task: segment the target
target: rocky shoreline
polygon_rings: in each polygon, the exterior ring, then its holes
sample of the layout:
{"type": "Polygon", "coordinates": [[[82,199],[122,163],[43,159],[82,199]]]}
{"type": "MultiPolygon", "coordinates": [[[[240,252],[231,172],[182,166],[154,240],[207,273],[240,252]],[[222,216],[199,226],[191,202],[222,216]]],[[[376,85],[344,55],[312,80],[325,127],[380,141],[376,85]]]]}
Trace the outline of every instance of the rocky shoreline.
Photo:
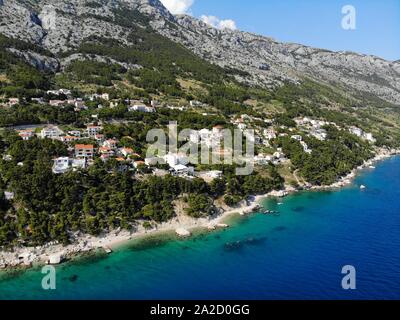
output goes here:
{"type": "Polygon", "coordinates": [[[350,184],[356,176],[358,171],[369,167],[373,168],[373,164],[397,154],[400,154],[400,150],[394,150],[380,149],[377,153],[375,157],[369,160],[338,181],[331,185],[327,186],[317,186],[303,185],[296,188],[287,185],[284,190],[275,190],[263,195],[253,196],[248,200],[242,201],[238,207],[234,208],[223,206],[219,208],[220,213],[214,217],[197,219],[186,217],[177,217],[168,222],[157,225],[154,229],[148,230],[139,224],[135,231],[117,230],[99,237],[79,234],[74,235],[75,242],[67,246],[54,242],[38,247],[14,248],[13,250],[0,252],[0,269],[28,268],[32,266],[46,264],[58,264],[70,258],[99,250],[109,253],[117,247],[135,239],[162,232],[173,231],[180,237],[188,237],[192,234],[190,230],[200,228],[211,231],[221,228],[225,228],[230,227],[223,221],[228,217],[234,214],[246,215],[259,210],[261,206],[259,202],[268,197],[284,197],[290,194],[304,190],[325,190],[341,188],[350,184]]]}

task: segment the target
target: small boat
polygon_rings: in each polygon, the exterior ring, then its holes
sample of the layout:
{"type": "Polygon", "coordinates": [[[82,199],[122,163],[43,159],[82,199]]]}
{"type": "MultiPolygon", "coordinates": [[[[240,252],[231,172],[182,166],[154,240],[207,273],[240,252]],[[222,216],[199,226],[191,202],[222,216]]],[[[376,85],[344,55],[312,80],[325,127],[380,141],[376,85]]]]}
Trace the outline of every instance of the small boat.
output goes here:
{"type": "Polygon", "coordinates": [[[268,215],[279,215],[281,214],[277,211],[267,210],[263,212],[263,214],[268,215]]]}
{"type": "Polygon", "coordinates": [[[366,186],[365,185],[361,185],[360,188],[362,190],[366,189],[366,186]]]}
{"type": "Polygon", "coordinates": [[[375,169],[377,167],[370,165],[372,166],[369,166],[370,169],[375,169]]]}

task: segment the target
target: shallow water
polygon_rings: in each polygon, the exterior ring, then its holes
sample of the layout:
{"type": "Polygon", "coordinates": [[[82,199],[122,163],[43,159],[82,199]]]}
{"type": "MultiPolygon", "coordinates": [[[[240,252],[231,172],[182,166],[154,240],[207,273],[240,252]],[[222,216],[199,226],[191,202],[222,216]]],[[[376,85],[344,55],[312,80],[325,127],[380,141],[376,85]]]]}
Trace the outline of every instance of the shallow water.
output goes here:
{"type": "Polygon", "coordinates": [[[170,236],[162,236],[134,243],[111,254],[84,259],[57,267],[57,290],[45,292],[41,287],[42,274],[39,269],[27,271],[19,275],[0,280],[0,299],[376,299],[400,299],[400,156],[378,164],[376,170],[365,170],[358,177],[353,185],[336,192],[304,192],[284,198],[282,206],[274,200],[265,201],[265,206],[269,209],[279,211],[279,216],[257,214],[246,217],[236,217],[230,222],[231,228],[185,240],[178,240],[170,236]],[[345,291],[341,286],[343,265],[353,265],[357,271],[357,290],[345,291]],[[360,190],[360,184],[367,185],[367,190],[360,190]]]}

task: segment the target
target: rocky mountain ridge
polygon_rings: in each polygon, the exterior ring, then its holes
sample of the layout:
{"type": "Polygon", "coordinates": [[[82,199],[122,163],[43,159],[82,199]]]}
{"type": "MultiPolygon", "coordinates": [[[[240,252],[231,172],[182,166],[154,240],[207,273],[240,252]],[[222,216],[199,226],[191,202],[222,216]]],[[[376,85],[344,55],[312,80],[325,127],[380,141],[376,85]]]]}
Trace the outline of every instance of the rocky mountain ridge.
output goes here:
{"type": "Polygon", "coordinates": [[[286,81],[299,82],[305,77],[321,82],[334,85],[361,95],[372,95],[391,103],[400,105],[400,61],[391,62],[377,57],[348,52],[334,52],[291,43],[282,43],[270,38],[236,30],[218,30],[190,16],[184,15],[173,16],[158,0],[0,0],[0,33],[11,38],[16,38],[42,47],[53,53],[54,57],[47,56],[33,52],[23,52],[13,49],[14,53],[24,58],[39,68],[56,70],[72,59],[67,53],[76,54],[75,50],[83,42],[91,37],[113,39],[122,46],[129,45],[132,26],[139,26],[144,28],[149,26],[158,33],[186,47],[199,56],[222,67],[240,70],[236,75],[238,80],[264,87],[280,85],[286,81]]]}

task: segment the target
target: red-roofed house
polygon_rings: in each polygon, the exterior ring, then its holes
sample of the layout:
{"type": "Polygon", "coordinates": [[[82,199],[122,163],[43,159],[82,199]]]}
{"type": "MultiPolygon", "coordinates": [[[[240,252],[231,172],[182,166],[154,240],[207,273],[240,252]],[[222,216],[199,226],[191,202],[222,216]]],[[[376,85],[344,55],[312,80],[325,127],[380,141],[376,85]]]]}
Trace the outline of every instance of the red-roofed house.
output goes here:
{"type": "Polygon", "coordinates": [[[93,159],[94,153],[94,146],[92,145],[88,145],[79,144],[75,145],[75,157],[78,158],[89,159],[93,159]]]}
{"type": "Polygon", "coordinates": [[[126,157],[127,157],[133,154],[133,152],[134,152],[132,148],[127,148],[125,147],[121,149],[121,154],[122,154],[126,157]]]}

